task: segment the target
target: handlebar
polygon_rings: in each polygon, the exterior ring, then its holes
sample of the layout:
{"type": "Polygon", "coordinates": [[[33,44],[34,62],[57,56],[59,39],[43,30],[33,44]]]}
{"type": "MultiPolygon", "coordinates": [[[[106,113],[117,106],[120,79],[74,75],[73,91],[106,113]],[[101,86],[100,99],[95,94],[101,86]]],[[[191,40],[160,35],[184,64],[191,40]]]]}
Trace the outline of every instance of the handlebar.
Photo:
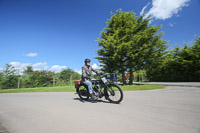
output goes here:
{"type": "Polygon", "coordinates": [[[102,72],[97,72],[97,75],[102,76],[100,75],[104,75],[104,73],[102,72]]]}

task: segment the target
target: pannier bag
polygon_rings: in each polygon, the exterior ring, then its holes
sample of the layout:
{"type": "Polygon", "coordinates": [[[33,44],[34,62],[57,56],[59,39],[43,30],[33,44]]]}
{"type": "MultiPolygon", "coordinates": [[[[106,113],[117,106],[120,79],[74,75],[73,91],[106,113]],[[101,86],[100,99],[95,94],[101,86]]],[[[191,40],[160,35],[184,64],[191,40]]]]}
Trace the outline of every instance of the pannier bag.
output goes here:
{"type": "Polygon", "coordinates": [[[81,85],[82,80],[80,79],[81,80],[76,80],[74,81],[75,87],[75,88],[79,87],[80,83],[81,85]]]}

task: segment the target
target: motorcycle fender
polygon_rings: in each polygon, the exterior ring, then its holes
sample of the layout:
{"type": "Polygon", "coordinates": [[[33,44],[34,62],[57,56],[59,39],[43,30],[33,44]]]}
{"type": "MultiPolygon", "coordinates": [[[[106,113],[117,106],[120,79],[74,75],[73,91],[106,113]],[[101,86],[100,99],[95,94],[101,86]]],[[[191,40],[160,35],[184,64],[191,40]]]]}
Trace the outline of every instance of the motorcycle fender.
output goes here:
{"type": "Polygon", "coordinates": [[[79,85],[75,85],[76,90],[77,94],[78,92],[79,85]]]}

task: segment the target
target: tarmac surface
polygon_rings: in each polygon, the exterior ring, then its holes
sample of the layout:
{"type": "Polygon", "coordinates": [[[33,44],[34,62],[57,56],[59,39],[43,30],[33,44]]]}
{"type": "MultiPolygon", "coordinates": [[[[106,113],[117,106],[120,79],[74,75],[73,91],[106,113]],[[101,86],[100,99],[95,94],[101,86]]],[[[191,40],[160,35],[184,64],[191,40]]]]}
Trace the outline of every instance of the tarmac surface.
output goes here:
{"type": "Polygon", "coordinates": [[[0,94],[0,121],[4,127],[6,127],[9,133],[69,133],[94,133],[92,132],[99,133],[149,133],[200,133],[200,88],[196,87],[176,86],[170,86],[164,89],[140,91],[124,91],[124,98],[121,104],[112,104],[103,99],[96,102],[88,101],[81,101],[78,96],[72,92],[58,92],[36,93],[32,93],[0,94]]]}

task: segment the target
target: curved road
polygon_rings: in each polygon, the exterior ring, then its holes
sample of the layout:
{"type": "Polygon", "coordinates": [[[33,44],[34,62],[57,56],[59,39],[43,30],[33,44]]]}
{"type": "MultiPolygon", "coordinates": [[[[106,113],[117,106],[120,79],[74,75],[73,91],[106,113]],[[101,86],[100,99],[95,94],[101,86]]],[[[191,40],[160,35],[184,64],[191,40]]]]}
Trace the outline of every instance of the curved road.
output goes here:
{"type": "Polygon", "coordinates": [[[80,101],[77,95],[72,92],[30,93],[8,94],[0,94],[0,122],[7,128],[10,133],[77,133],[84,132],[91,133],[89,132],[101,133],[105,132],[114,133],[157,133],[200,133],[200,88],[194,87],[181,87],[173,86],[165,89],[142,91],[124,91],[124,99],[121,104],[110,104],[105,100],[94,103],[90,101],[86,102],[80,101]]]}

